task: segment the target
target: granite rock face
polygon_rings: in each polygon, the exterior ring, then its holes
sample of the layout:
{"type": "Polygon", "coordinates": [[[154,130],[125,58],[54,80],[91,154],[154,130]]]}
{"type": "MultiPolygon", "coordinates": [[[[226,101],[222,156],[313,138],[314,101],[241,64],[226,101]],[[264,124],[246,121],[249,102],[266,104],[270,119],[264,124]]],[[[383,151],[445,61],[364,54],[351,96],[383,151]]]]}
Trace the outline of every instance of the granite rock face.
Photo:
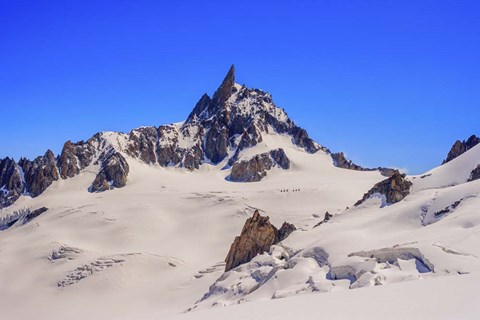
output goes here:
{"type": "Polygon", "coordinates": [[[74,143],[68,141],[65,143],[58,161],[59,172],[62,179],[72,178],[78,174],[82,170],[91,164],[97,152],[101,147],[100,143],[102,142],[101,134],[98,133],[85,142],[81,141],[74,143]]]}
{"type": "Polygon", "coordinates": [[[90,192],[100,192],[109,190],[115,188],[120,188],[125,186],[127,181],[127,177],[129,172],[129,166],[126,160],[121,153],[117,152],[112,149],[108,155],[104,159],[100,170],[92,184],[89,189],[90,192]]]}
{"type": "Polygon", "coordinates": [[[391,177],[385,180],[378,183],[363,196],[363,198],[356,203],[355,206],[359,205],[368,199],[375,194],[379,194],[384,195],[386,200],[387,204],[393,204],[398,202],[404,199],[410,192],[410,187],[412,186],[412,182],[407,179],[405,174],[396,173],[391,177]]]}
{"type": "Polygon", "coordinates": [[[263,153],[255,156],[248,160],[242,160],[233,164],[229,180],[235,182],[254,182],[259,181],[267,175],[267,171],[276,166],[277,166],[283,169],[290,169],[290,162],[283,149],[279,148],[280,149],[273,150],[267,153],[263,153]]]}
{"type": "Polygon", "coordinates": [[[20,168],[21,166],[24,173],[26,187],[26,191],[31,197],[36,197],[45,191],[53,182],[59,180],[59,172],[56,163],[55,157],[52,151],[48,150],[44,156],[38,157],[32,161],[22,158],[19,162],[20,168]]]}
{"type": "Polygon", "coordinates": [[[24,190],[24,184],[22,180],[21,169],[17,165],[13,159],[7,157],[7,158],[0,160],[0,208],[8,206],[14,203],[20,196],[24,190]]]}
{"type": "Polygon", "coordinates": [[[294,226],[285,222],[279,230],[270,223],[268,215],[264,217],[259,214],[258,210],[256,210],[251,218],[247,219],[240,236],[236,237],[230,248],[229,252],[225,260],[226,264],[225,271],[228,271],[240,265],[248,262],[256,256],[269,250],[271,246],[285,239],[292,232],[297,229],[294,226]]]}
{"type": "Polygon", "coordinates": [[[158,130],[153,127],[145,127],[130,131],[129,138],[130,144],[128,145],[126,150],[127,154],[134,158],[136,158],[147,164],[153,164],[157,163],[157,156],[156,152],[158,137],[158,130]]]}
{"type": "Polygon", "coordinates": [[[444,164],[456,158],[477,145],[478,144],[480,143],[480,138],[475,135],[470,136],[468,139],[463,141],[457,140],[452,147],[448,154],[446,159],[444,160],[442,164],[444,164]]]}

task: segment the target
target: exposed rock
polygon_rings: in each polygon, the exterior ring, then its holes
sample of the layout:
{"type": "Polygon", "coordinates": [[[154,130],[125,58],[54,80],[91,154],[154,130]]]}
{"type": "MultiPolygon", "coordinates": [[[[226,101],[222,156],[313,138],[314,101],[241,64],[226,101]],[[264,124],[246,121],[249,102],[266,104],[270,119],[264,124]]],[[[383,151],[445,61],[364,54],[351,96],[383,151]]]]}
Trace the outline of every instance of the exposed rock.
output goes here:
{"type": "Polygon", "coordinates": [[[129,141],[130,143],[127,148],[126,152],[131,156],[138,159],[147,164],[153,164],[157,163],[156,148],[158,137],[158,133],[156,128],[152,127],[144,127],[138,129],[132,130],[129,135],[129,141]]]}
{"type": "Polygon", "coordinates": [[[480,179],[480,164],[472,171],[468,180],[469,182],[472,181],[479,179],[480,179]]]}
{"type": "Polygon", "coordinates": [[[235,82],[235,69],[233,64],[229,70],[222,83],[213,96],[210,105],[214,107],[213,112],[217,112],[219,108],[223,107],[231,95],[232,94],[235,82]]]}
{"type": "Polygon", "coordinates": [[[58,165],[61,178],[65,179],[74,177],[83,169],[92,163],[94,157],[99,148],[99,144],[102,140],[102,134],[98,133],[91,138],[86,142],[82,141],[75,143],[68,141],[65,143],[58,161],[58,165]]]}
{"type": "Polygon", "coordinates": [[[52,151],[48,150],[44,156],[38,157],[32,161],[22,158],[19,163],[23,170],[26,184],[26,190],[32,197],[36,197],[42,193],[55,181],[59,179],[59,174],[55,157],[52,151]]]}
{"type": "Polygon", "coordinates": [[[25,216],[23,219],[23,223],[26,223],[30,221],[39,216],[49,210],[45,207],[41,207],[41,208],[34,210],[25,215],[25,216]]]}
{"type": "Polygon", "coordinates": [[[122,155],[122,154],[112,149],[103,161],[102,166],[94,181],[88,190],[91,192],[100,192],[108,190],[115,188],[120,188],[125,186],[127,181],[127,177],[129,172],[129,166],[126,160],[122,155]]]}
{"type": "Polygon", "coordinates": [[[395,169],[381,167],[375,168],[365,168],[354,163],[350,160],[347,160],[343,152],[338,152],[340,153],[332,153],[331,156],[333,160],[336,167],[353,170],[360,171],[380,171],[380,172],[383,176],[390,177],[394,175],[394,174],[399,172],[395,169]]]}
{"type": "Polygon", "coordinates": [[[230,249],[225,261],[226,262],[225,271],[228,271],[244,263],[248,262],[254,257],[269,250],[271,246],[283,240],[292,232],[297,229],[292,225],[285,222],[279,230],[270,223],[268,216],[262,217],[257,210],[256,210],[251,218],[248,218],[243,228],[240,236],[236,237],[230,248],[230,249]]]}
{"type": "Polygon", "coordinates": [[[446,159],[444,160],[442,164],[444,164],[456,158],[477,145],[478,144],[480,143],[480,138],[475,135],[470,136],[468,139],[463,141],[457,140],[452,147],[448,154],[446,159]]]}
{"type": "Polygon", "coordinates": [[[207,133],[205,140],[204,148],[205,154],[210,161],[214,164],[221,162],[228,154],[228,132],[226,127],[216,122],[210,129],[207,133]]]}
{"type": "Polygon", "coordinates": [[[280,242],[287,238],[292,232],[296,230],[296,227],[292,224],[285,222],[284,222],[278,232],[278,242],[280,242]]]}
{"type": "Polygon", "coordinates": [[[324,219],[315,225],[313,228],[315,228],[329,221],[333,216],[332,214],[331,214],[327,211],[326,210],[324,217],[324,219]]]}
{"type": "Polygon", "coordinates": [[[398,202],[402,200],[409,194],[412,183],[407,179],[405,174],[401,174],[397,172],[391,177],[385,180],[378,183],[363,196],[363,198],[356,203],[355,206],[359,205],[368,199],[375,194],[380,194],[384,195],[387,203],[392,204],[398,202]]]}
{"type": "Polygon", "coordinates": [[[379,170],[382,175],[386,177],[391,177],[396,174],[401,172],[398,171],[400,170],[395,169],[382,167],[379,167],[373,170],[379,170]]]}
{"type": "Polygon", "coordinates": [[[24,190],[24,185],[21,174],[19,168],[13,159],[7,157],[7,158],[0,160],[0,208],[8,206],[12,204],[20,197],[24,190]]]}
{"type": "Polygon", "coordinates": [[[288,169],[290,166],[290,162],[283,149],[280,148],[266,153],[259,154],[248,160],[237,162],[233,165],[230,176],[230,180],[236,182],[254,182],[259,181],[266,176],[268,170],[277,165],[283,169],[288,169]]]}
{"type": "Polygon", "coordinates": [[[202,111],[206,109],[211,102],[211,98],[207,95],[209,94],[204,94],[197,103],[194,108],[190,114],[187,119],[187,122],[192,122],[199,116],[202,111]]]}
{"type": "Polygon", "coordinates": [[[292,139],[293,143],[300,147],[303,147],[306,151],[310,153],[314,153],[318,151],[320,149],[316,143],[311,139],[309,137],[306,131],[299,127],[295,126],[293,126],[289,133],[294,137],[292,139]]]}
{"type": "Polygon", "coordinates": [[[18,225],[22,225],[27,223],[33,219],[37,217],[49,209],[45,207],[43,207],[32,211],[28,208],[17,210],[10,214],[8,214],[0,218],[0,231],[6,230],[16,224],[18,225]]]}
{"type": "Polygon", "coordinates": [[[285,169],[285,170],[290,168],[290,161],[289,159],[282,148],[278,148],[280,149],[277,149],[270,151],[270,155],[273,161],[279,166],[283,169],[285,169]]]}

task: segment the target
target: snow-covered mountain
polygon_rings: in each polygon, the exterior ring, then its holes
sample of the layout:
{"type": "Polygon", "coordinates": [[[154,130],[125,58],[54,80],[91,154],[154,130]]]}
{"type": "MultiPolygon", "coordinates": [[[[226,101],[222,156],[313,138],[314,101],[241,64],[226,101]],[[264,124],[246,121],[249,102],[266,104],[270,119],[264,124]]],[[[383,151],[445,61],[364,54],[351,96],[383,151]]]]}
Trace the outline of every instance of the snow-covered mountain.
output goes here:
{"type": "MultiPolygon", "coordinates": [[[[115,132],[99,132],[88,140],[75,143],[67,140],[59,156],[55,157],[51,150],[31,161],[22,157],[17,164],[13,159],[5,158],[0,162],[0,185],[3,191],[0,195],[0,206],[7,207],[23,195],[35,197],[41,194],[55,181],[74,177],[93,164],[98,166],[97,175],[88,188],[90,192],[99,192],[122,187],[128,183],[129,168],[127,158],[131,158],[147,164],[165,167],[180,167],[189,170],[195,170],[206,164],[217,166],[218,169],[225,169],[231,181],[260,181],[273,166],[289,170],[290,162],[274,137],[289,137],[291,144],[301,148],[308,153],[322,152],[331,153],[326,149],[312,140],[305,130],[295,125],[283,110],[275,105],[270,94],[257,89],[250,89],[235,82],[234,66],[232,66],[220,86],[211,99],[206,93],[201,97],[186,121],[174,124],[155,127],[141,127],[126,134],[115,132]]],[[[337,166],[358,170],[368,170],[354,164],[345,159],[342,153],[332,154],[332,159],[337,166]]],[[[392,174],[388,169],[377,168],[387,175],[392,174]]]]}
{"type": "MultiPolygon", "coordinates": [[[[261,301],[313,293],[338,291],[345,304],[366,299],[357,287],[379,287],[365,291],[367,297],[374,297],[394,283],[403,283],[401,294],[410,295],[410,291],[425,292],[430,287],[443,287],[438,283],[465,283],[464,277],[479,280],[480,182],[480,146],[475,138],[455,144],[443,165],[419,176],[407,176],[387,168],[365,169],[313,141],[304,130],[294,124],[283,110],[276,106],[268,93],[236,84],[233,66],[212,98],[204,94],[185,122],[155,127],[141,127],[128,133],[102,132],[83,142],[67,142],[58,157],[50,151],[34,160],[22,159],[17,162],[7,157],[0,162],[0,200],[3,208],[0,213],[0,303],[2,319],[53,318],[157,318],[174,317],[188,310],[181,318],[225,317],[223,312],[198,310],[250,302],[263,315],[272,304],[261,301]],[[276,227],[287,221],[297,228],[287,238],[276,236],[273,246],[250,261],[225,272],[225,259],[233,241],[256,210],[276,227]],[[406,285],[406,280],[435,279],[406,285]]],[[[290,300],[292,306],[303,304],[290,300]]],[[[434,296],[440,304],[442,297],[434,296]]]]}

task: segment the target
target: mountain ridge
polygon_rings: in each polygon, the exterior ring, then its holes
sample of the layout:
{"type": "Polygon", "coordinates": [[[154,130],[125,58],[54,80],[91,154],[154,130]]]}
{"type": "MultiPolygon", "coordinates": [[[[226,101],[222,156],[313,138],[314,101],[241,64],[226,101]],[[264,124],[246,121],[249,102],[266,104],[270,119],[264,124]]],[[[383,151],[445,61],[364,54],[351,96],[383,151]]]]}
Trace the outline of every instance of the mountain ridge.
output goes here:
{"type": "Polygon", "coordinates": [[[364,168],[346,159],[342,152],[333,153],[328,149],[311,139],[305,129],[298,126],[291,120],[285,111],[274,103],[270,93],[260,90],[235,83],[235,68],[233,64],[212,97],[205,93],[200,98],[185,121],[167,125],[139,127],[127,133],[115,132],[98,132],[86,141],[73,142],[69,140],[65,143],[60,154],[55,156],[51,150],[33,160],[21,158],[18,163],[8,157],[2,160],[0,182],[0,207],[7,207],[23,195],[35,197],[41,194],[55,181],[74,177],[91,164],[98,165],[97,176],[88,189],[91,192],[100,192],[115,188],[121,188],[127,184],[129,171],[127,157],[134,158],[144,163],[164,167],[174,166],[191,170],[199,169],[203,164],[220,165],[222,170],[232,170],[236,163],[235,173],[229,176],[231,181],[253,182],[261,180],[271,168],[276,167],[288,170],[290,166],[288,156],[284,154],[280,157],[281,162],[275,161],[269,153],[281,148],[274,146],[259,153],[257,158],[241,159],[243,151],[263,142],[264,136],[272,133],[290,136],[292,144],[309,153],[324,152],[330,155],[334,166],[346,169],[362,171],[380,171],[384,176],[389,177],[395,174],[397,170],[383,167],[373,168],[364,168]]]}

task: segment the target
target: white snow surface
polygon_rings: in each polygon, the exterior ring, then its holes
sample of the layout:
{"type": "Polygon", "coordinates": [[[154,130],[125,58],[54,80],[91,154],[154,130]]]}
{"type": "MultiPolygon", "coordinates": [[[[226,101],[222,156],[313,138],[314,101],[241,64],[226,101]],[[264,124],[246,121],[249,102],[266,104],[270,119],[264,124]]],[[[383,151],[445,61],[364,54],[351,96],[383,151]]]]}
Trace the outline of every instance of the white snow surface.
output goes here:
{"type": "MultiPolygon", "coordinates": [[[[314,319],[326,317],[330,319],[477,319],[480,309],[477,300],[480,295],[480,180],[467,183],[468,175],[480,161],[480,145],[458,158],[421,176],[412,176],[412,193],[399,203],[385,206],[382,197],[374,197],[358,207],[352,207],[374,184],[384,179],[377,171],[364,172],[341,169],[333,166],[331,157],[322,151],[310,155],[292,144],[289,137],[272,133],[263,135],[263,142],[242,152],[241,159],[280,147],[284,149],[292,164],[289,170],[272,169],[262,181],[255,183],[232,183],[225,179],[229,172],[221,169],[224,164],[215,166],[207,164],[192,172],[179,168],[146,165],[125,155],[130,167],[127,186],[102,193],[86,192],[97,171],[93,166],[85,168],[77,177],[57,181],[36,199],[24,195],[13,205],[0,212],[1,217],[23,208],[35,209],[46,206],[49,210],[25,225],[12,227],[0,233],[0,319],[217,319],[314,319]],[[223,274],[224,260],[231,243],[255,208],[268,216],[278,228],[284,220],[293,223],[298,229],[285,240],[251,262],[223,274]],[[327,210],[335,216],[329,221],[314,229],[327,210]],[[448,212],[436,214],[448,207],[448,212]]],[[[123,150],[124,135],[105,133],[109,143],[123,150]]]]}

